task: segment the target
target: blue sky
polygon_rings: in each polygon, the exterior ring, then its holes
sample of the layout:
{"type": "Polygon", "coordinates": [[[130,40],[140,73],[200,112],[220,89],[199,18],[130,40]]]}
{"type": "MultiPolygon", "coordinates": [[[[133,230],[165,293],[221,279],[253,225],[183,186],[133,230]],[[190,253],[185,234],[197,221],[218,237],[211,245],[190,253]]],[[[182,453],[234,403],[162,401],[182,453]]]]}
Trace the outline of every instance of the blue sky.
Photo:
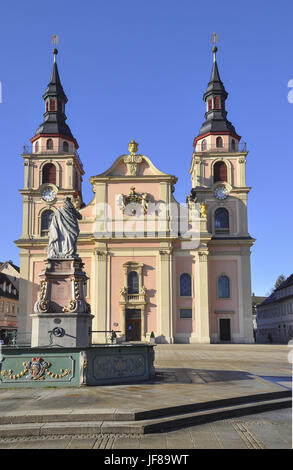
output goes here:
{"type": "Polygon", "coordinates": [[[140,152],[147,154],[161,170],[179,177],[174,197],[182,203],[191,187],[189,171],[193,141],[204,119],[204,105],[202,97],[210,77],[212,58],[210,38],[214,30],[219,36],[218,62],[221,78],[229,95],[227,102],[228,117],[247,144],[249,151],[247,167],[247,184],[252,187],[249,197],[248,213],[250,234],[257,239],[252,251],[252,290],[258,295],[266,294],[281,272],[286,276],[293,272],[292,231],[292,123],[293,105],[288,102],[288,81],[293,78],[292,1],[217,1],[201,2],[194,0],[88,0],[83,2],[72,0],[42,2],[32,0],[7,2],[1,6],[2,23],[0,29],[2,101],[0,108],[0,138],[2,222],[0,260],[11,259],[19,265],[19,250],[13,243],[22,233],[22,203],[18,189],[23,187],[22,145],[27,144],[41,122],[44,109],[42,97],[51,74],[52,58],[51,34],[60,35],[58,62],[62,83],[69,100],[67,107],[67,121],[80,146],[80,154],[86,173],[83,186],[85,203],[93,197],[89,177],[106,170],[117,156],[127,151],[127,144],[134,137],[140,144],[140,152]]]}

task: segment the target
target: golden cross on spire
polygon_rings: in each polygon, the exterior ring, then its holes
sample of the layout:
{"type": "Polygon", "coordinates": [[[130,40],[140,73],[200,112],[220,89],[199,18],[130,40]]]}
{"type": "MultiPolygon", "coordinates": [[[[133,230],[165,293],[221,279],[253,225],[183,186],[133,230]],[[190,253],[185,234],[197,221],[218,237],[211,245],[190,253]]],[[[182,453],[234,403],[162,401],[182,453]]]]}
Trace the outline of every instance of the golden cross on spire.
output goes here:
{"type": "Polygon", "coordinates": [[[59,37],[55,34],[54,33],[51,37],[51,43],[54,47],[53,51],[54,57],[54,62],[56,62],[56,56],[58,53],[58,51],[56,47],[59,42],[59,37]]]}
{"type": "Polygon", "coordinates": [[[216,44],[217,44],[219,39],[217,34],[214,32],[211,37],[211,41],[214,46],[212,50],[214,55],[214,63],[216,60],[216,53],[218,49],[217,48],[216,44]]]}

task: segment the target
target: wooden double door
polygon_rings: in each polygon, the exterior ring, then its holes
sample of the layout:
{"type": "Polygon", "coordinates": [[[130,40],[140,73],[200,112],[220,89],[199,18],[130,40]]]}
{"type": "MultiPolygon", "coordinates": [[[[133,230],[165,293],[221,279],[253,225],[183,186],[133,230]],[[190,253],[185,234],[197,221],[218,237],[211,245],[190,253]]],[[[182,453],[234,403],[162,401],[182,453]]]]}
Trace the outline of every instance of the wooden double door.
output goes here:
{"type": "Polygon", "coordinates": [[[126,341],[141,341],[141,310],[139,309],[126,309],[126,341]]]}

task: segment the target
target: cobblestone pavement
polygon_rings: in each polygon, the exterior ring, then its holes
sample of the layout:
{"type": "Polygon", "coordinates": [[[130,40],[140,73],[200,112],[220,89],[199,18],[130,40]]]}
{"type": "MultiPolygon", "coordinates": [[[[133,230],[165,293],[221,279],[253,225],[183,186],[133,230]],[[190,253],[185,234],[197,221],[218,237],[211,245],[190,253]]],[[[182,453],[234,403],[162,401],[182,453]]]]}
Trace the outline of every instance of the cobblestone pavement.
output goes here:
{"type": "Polygon", "coordinates": [[[87,409],[98,410],[102,409],[139,410],[154,409],[162,407],[180,405],[226,398],[291,389],[292,366],[288,361],[289,348],[285,345],[266,345],[206,344],[202,345],[177,344],[173,345],[158,345],[155,349],[155,357],[156,377],[152,382],[132,384],[80,388],[76,387],[68,388],[20,388],[0,389],[0,416],[14,412],[26,413],[33,411],[48,412],[57,410],[69,413],[76,409],[87,409]]]}
{"type": "MultiPolygon", "coordinates": [[[[78,410],[96,411],[116,409],[123,411],[145,410],[178,405],[202,402],[225,398],[285,390],[291,390],[292,366],[288,361],[289,347],[284,345],[158,345],[155,349],[155,365],[157,374],[153,382],[121,385],[78,388],[24,388],[0,389],[0,417],[14,413],[27,414],[36,413],[72,413],[78,410]]],[[[205,424],[159,434],[134,435],[87,435],[16,438],[0,440],[0,449],[24,448],[63,449],[67,448],[122,449],[240,449],[244,448],[253,449],[291,449],[291,410],[287,409],[205,424]]]]}
{"type": "Polygon", "coordinates": [[[116,435],[112,434],[104,435],[88,435],[62,436],[62,435],[39,438],[32,437],[28,438],[8,438],[0,440],[0,449],[292,449],[291,420],[291,410],[282,410],[280,411],[268,412],[246,417],[215,422],[186,428],[165,433],[140,435],[116,435]]]}

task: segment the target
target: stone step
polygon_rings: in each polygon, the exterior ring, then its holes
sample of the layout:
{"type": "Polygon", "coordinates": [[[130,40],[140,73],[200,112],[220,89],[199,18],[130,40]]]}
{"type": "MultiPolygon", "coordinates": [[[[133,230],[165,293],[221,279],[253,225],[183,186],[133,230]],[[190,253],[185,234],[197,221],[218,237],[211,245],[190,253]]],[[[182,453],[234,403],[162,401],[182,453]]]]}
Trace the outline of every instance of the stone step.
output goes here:
{"type": "Polygon", "coordinates": [[[266,400],[204,410],[178,414],[153,419],[122,421],[117,421],[113,420],[109,421],[96,420],[86,421],[42,422],[19,423],[5,424],[0,424],[0,438],[28,436],[70,435],[93,434],[141,434],[166,431],[177,428],[196,425],[223,419],[227,419],[274,410],[285,408],[289,408],[293,405],[290,397],[271,400],[266,400]]]}
{"type": "Polygon", "coordinates": [[[75,409],[51,410],[43,411],[41,414],[39,410],[23,410],[12,413],[8,412],[0,416],[0,425],[11,424],[39,423],[66,422],[110,421],[138,421],[175,416],[183,414],[223,408],[227,408],[238,405],[243,405],[251,403],[259,403],[286,398],[291,398],[291,390],[282,391],[258,394],[235,397],[204,402],[192,403],[161,408],[157,408],[146,410],[139,410],[127,411],[120,409],[111,408],[105,409],[75,409]]]}

